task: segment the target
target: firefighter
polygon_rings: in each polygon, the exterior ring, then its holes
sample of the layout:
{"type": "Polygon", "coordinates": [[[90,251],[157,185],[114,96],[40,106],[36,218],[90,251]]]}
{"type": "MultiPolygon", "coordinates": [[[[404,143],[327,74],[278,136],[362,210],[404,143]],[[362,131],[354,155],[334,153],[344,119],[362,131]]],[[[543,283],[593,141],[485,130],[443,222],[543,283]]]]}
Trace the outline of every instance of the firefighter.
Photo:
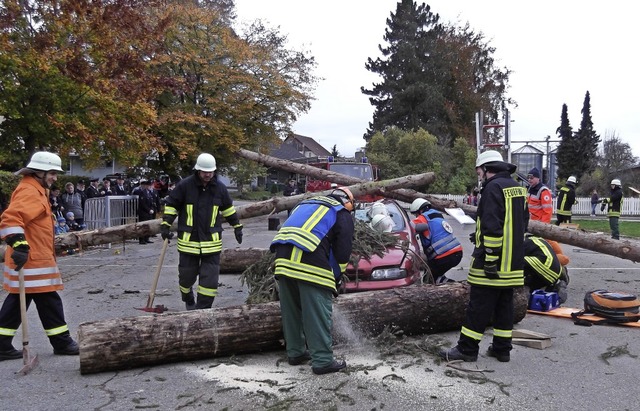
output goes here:
{"type": "Polygon", "coordinates": [[[619,239],[619,219],[621,212],[623,200],[623,196],[620,179],[616,178],[611,181],[611,187],[610,196],[602,200],[601,211],[604,211],[605,207],[607,207],[607,214],[612,235],[611,239],[619,239]]]}
{"type": "Polygon", "coordinates": [[[513,322],[513,292],[515,287],[523,286],[524,244],[524,236],[529,217],[526,201],[527,192],[525,188],[518,185],[511,175],[516,170],[516,166],[504,161],[498,151],[489,150],[479,154],[476,163],[476,173],[482,182],[481,197],[477,210],[475,246],[470,265],[468,280],[470,287],[470,297],[466,312],[466,316],[457,345],[449,350],[441,350],[440,356],[448,361],[459,360],[472,362],[477,360],[479,345],[485,329],[491,321],[494,329],[492,345],[488,348],[487,355],[496,358],[502,362],[508,362],[510,357],[513,322]]]}
{"type": "Polygon", "coordinates": [[[541,178],[540,171],[534,167],[528,173],[527,177],[529,184],[527,202],[531,220],[540,221],[546,223],[550,223],[553,212],[552,194],[549,188],[541,182],[541,178]]]}
{"type": "Polygon", "coordinates": [[[233,227],[236,240],[238,244],[242,243],[242,228],[231,198],[225,185],[216,178],[216,160],[212,154],[203,153],[198,156],[192,175],[180,181],[167,197],[161,228],[161,234],[164,241],[172,237],[170,229],[173,222],[178,216],[177,245],[179,255],[178,278],[182,298],[188,310],[211,308],[218,291],[218,283],[220,267],[220,254],[222,250],[222,216],[233,227]],[[192,288],[198,279],[198,285],[196,290],[197,301],[192,288]]]}
{"type": "Polygon", "coordinates": [[[561,262],[552,245],[546,240],[540,237],[530,235],[526,235],[524,243],[524,283],[532,291],[539,289],[543,289],[550,292],[557,292],[560,303],[564,303],[567,298],[567,292],[566,290],[569,280],[568,274],[566,268],[561,262]]]}
{"type": "Polygon", "coordinates": [[[557,216],[556,225],[559,225],[563,223],[571,223],[572,213],[572,207],[576,202],[575,191],[575,187],[577,183],[577,180],[575,176],[570,176],[567,180],[565,186],[560,189],[557,198],[557,210],[556,212],[557,216]]]}
{"type": "Polygon", "coordinates": [[[9,292],[0,310],[0,360],[22,358],[22,352],[13,348],[12,341],[21,322],[19,271],[23,270],[27,309],[33,300],[43,326],[56,355],[79,355],[78,345],[72,338],[65,320],[62,300],[57,291],[64,289],[60,272],[56,262],[54,243],[54,221],[48,197],[48,191],[57,179],[58,172],[63,172],[60,157],[52,152],[35,152],[26,167],[15,173],[23,176],[13,193],[8,207],[1,216],[0,225],[0,235],[9,246],[5,255],[3,288],[9,292]]]}
{"type": "Polygon", "coordinates": [[[274,276],[278,281],[284,335],[289,365],[298,365],[311,360],[313,374],[324,374],[336,372],[346,367],[346,361],[333,358],[332,339],[332,297],[337,294],[337,286],[347,266],[351,253],[354,230],[354,222],[351,213],[355,207],[353,195],[349,189],[338,186],[329,196],[316,196],[302,201],[294,208],[290,216],[283,224],[271,244],[270,251],[276,253],[274,276]]]}
{"type": "MultiPolygon", "coordinates": [[[[462,246],[458,239],[454,236],[452,228],[440,212],[431,208],[431,204],[427,199],[418,198],[411,203],[410,211],[416,218],[412,221],[415,225],[416,231],[419,235],[425,256],[435,284],[442,284],[453,281],[446,277],[446,272],[459,264],[463,256],[462,246]]],[[[422,281],[428,282],[429,278],[422,281]]]]}

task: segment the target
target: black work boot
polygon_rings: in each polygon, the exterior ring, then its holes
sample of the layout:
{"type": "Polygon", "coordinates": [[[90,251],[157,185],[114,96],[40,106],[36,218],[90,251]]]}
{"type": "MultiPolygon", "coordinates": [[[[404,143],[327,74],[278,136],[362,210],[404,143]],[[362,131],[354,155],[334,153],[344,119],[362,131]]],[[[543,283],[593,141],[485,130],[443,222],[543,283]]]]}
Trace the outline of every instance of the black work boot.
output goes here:
{"type": "Polygon", "coordinates": [[[68,332],[64,333],[65,334],[50,337],[50,341],[54,349],[54,355],[79,355],[79,347],[77,343],[73,340],[68,332]]]}
{"type": "Polygon", "coordinates": [[[0,361],[23,358],[23,354],[21,350],[17,350],[13,347],[12,343],[13,337],[2,336],[0,339],[0,361]]]}
{"type": "Polygon", "coordinates": [[[473,355],[469,354],[465,354],[460,351],[457,346],[448,350],[444,349],[440,349],[439,356],[443,359],[447,361],[447,362],[457,360],[461,360],[467,362],[473,362],[477,361],[477,354],[473,355]]]}
{"type": "Polygon", "coordinates": [[[493,350],[493,347],[494,346],[490,345],[487,351],[487,356],[495,358],[499,361],[502,362],[509,362],[510,360],[510,353],[508,352],[497,352],[493,350]]]}
{"type": "Polygon", "coordinates": [[[182,301],[186,303],[185,304],[186,310],[190,311],[196,309],[196,304],[193,292],[191,289],[188,293],[182,293],[182,301]]]}

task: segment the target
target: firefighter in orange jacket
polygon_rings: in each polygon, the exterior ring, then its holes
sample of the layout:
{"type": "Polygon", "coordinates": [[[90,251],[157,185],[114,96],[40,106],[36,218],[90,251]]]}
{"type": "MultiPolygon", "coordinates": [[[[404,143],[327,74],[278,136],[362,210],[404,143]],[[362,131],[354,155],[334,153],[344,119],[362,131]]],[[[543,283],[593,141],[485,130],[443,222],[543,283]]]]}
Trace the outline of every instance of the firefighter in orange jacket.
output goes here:
{"type": "Polygon", "coordinates": [[[529,184],[527,199],[531,220],[540,221],[550,224],[553,212],[552,194],[549,188],[541,182],[540,177],[541,179],[540,171],[535,167],[530,170],[527,177],[529,184]]]}
{"type": "Polygon", "coordinates": [[[9,292],[0,310],[0,361],[22,358],[22,352],[13,347],[12,341],[21,323],[19,295],[19,271],[23,269],[27,308],[34,302],[44,328],[56,355],[79,355],[78,345],[72,338],[65,320],[62,301],[57,291],[63,289],[61,275],[56,262],[54,243],[54,221],[49,201],[49,189],[57,179],[57,173],[62,172],[60,156],[47,152],[35,152],[27,166],[15,173],[24,176],[13,193],[8,207],[0,218],[0,235],[8,245],[5,257],[3,288],[9,292]]]}

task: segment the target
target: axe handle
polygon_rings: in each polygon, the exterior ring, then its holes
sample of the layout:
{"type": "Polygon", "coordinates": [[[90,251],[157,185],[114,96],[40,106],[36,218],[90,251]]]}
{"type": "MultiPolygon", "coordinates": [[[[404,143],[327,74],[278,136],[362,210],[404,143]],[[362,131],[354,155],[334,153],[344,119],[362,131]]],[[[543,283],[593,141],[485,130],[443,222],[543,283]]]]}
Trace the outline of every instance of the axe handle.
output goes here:
{"type": "Polygon", "coordinates": [[[157,269],[156,269],[147,303],[145,308],[152,308],[154,300],[158,282],[160,274],[163,264],[167,248],[169,243],[169,239],[165,239],[162,248],[158,263],[157,269]]]}

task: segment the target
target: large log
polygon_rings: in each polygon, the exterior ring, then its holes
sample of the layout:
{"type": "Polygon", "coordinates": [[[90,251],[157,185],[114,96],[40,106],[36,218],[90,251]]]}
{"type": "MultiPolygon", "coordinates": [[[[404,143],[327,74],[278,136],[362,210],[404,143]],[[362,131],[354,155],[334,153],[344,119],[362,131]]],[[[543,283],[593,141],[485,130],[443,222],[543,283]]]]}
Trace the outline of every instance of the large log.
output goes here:
{"type": "MultiPolygon", "coordinates": [[[[161,220],[156,219],[147,221],[118,226],[102,228],[96,230],[75,232],[56,236],[55,241],[56,250],[60,251],[66,248],[73,247],[84,248],[103,244],[120,242],[127,240],[159,233],[161,220]]],[[[404,187],[411,187],[429,185],[435,180],[435,176],[432,172],[402,177],[395,179],[374,182],[360,183],[348,186],[354,195],[362,195],[366,194],[383,195],[388,191],[404,187]]],[[[331,194],[331,189],[323,192],[309,193],[287,197],[275,197],[271,199],[246,205],[235,206],[239,219],[255,217],[291,209],[299,202],[305,198],[320,194],[331,194]]]]}
{"type": "MultiPolygon", "coordinates": [[[[350,185],[364,182],[365,180],[335,172],[319,168],[311,165],[296,163],[291,161],[244,149],[241,149],[236,153],[243,158],[257,162],[264,165],[307,176],[343,185],[350,185]]],[[[436,208],[444,212],[444,208],[453,206],[450,200],[445,200],[407,188],[399,188],[397,189],[390,189],[380,195],[398,200],[410,203],[417,198],[424,198],[430,200],[435,209],[436,208]]]]}
{"type": "MultiPolygon", "coordinates": [[[[279,302],[237,306],[217,309],[188,311],[176,313],[147,315],[84,323],[79,326],[78,341],[80,348],[80,373],[86,374],[183,361],[187,361],[246,353],[282,349],[283,343],[279,302]]],[[[375,336],[381,333],[385,327],[394,327],[410,335],[456,330],[462,325],[469,296],[468,284],[459,283],[440,286],[418,285],[383,291],[341,295],[334,302],[334,315],[345,319],[357,330],[369,336],[375,336]]],[[[521,321],[526,314],[529,291],[524,288],[517,288],[514,300],[515,323],[521,321]]],[[[334,327],[334,337],[340,338],[334,327]]]]}

